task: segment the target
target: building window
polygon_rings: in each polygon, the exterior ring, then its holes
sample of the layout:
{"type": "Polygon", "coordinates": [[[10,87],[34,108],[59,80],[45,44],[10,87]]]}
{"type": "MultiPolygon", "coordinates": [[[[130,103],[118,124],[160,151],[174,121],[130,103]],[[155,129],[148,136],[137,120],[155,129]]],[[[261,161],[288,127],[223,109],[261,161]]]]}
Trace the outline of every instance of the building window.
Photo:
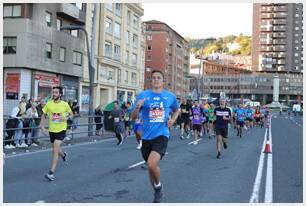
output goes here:
{"type": "Polygon", "coordinates": [[[73,51],[73,59],[72,63],[78,65],[80,65],[81,67],[82,63],[82,53],[77,51],[73,51]]]}
{"type": "Polygon", "coordinates": [[[133,45],[136,49],[138,46],[138,36],[135,34],[133,34],[133,40],[132,38],[133,44],[133,45]]]}
{"type": "Polygon", "coordinates": [[[4,6],[3,7],[3,17],[21,17],[21,5],[12,5],[8,6],[6,5],[4,6]]]}
{"type": "Polygon", "coordinates": [[[122,8],[120,3],[116,3],[115,6],[115,13],[116,15],[121,17],[121,8],[122,8]]]}
{"type": "Polygon", "coordinates": [[[112,44],[109,42],[105,42],[105,56],[107,57],[111,57],[112,55],[112,44]]]}
{"type": "Polygon", "coordinates": [[[295,17],[299,17],[299,13],[297,13],[296,12],[295,17]]]}
{"type": "Polygon", "coordinates": [[[147,35],[147,40],[152,40],[152,35],[147,35]]]}
{"type": "Polygon", "coordinates": [[[59,59],[62,63],[63,62],[65,61],[65,57],[66,49],[64,47],[60,47],[60,55],[59,59]]]}
{"type": "Polygon", "coordinates": [[[57,29],[59,32],[62,25],[62,20],[61,19],[57,19],[57,29]]]}
{"type": "Polygon", "coordinates": [[[135,15],[133,17],[133,27],[138,29],[139,21],[139,17],[135,15]]]}
{"type": "Polygon", "coordinates": [[[131,80],[132,84],[136,84],[137,74],[133,72],[132,73],[131,80]]]}
{"type": "Polygon", "coordinates": [[[114,58],[115,60],[119,60],[120,62],[120,46],[115,44],[114,47],[114,58]]]}
{"type": "Polygon", "coordinates": [[[125,37],[126,44],[129,44],[130,42],[130,33],[131,32],[127,31],[126,30],[125,37]]]}
{"type": "Polygon", "coordinates": [[[121,80],[121,69],[118,69],[118,81],[120,84],[121,80]]]}
{"type": "Polygon", "coordinates": [[[128,83],[128,71],[125,71],[125,83],[128,83]]]}
{"type": "Polygon", "coordinates": [[[295,27],[295,30],[298,31],[299,29],[299,27],[295,27]]]}
{"type": "Polygon", "coordinates": [[[133,53],[132,56],[132,66],[136,66],[137,64],[137,54],[133,53]]]}
{"type": "Polygon", "coordinates": [[[18,37],[4,37],[3,40],[3,54],[16,54],[17,38],[18,37]]]}
{"type": "Polygon", "coordinates": [[[295,53],[295,57],[298,57],[298,53],[295,53]]]}
{"type": "Polygon", "coordinates": [[[48,27],[51,27],[51,18],[52,14],[50,12],[46,12],[46,22],[48,27]]]}
{"type": "Polygon", "coordinates": [[[52,44],[50,43],[46,43],[46,57],[50,59],[52,58],[52,44]]]}
{"type": "Polygon", "coordinates": [[[130,25],[131,21],[131,13],[128,9],[127,14],[127,25],[130,25]]]}
{"type": "Polygon", "coordinates": [[[71,35],[75,37],[78,37],[78,30],[71,30],[71,35]]]}
{"type": "Polygon", "coordinates": [[[114,29],[114,36],[120,39],[121,35],[121,25],[119,23],[115,22],[114,29]]]}
{"type": "Polygon", "coordinates": [[[108,76],[107,80],[113,80],[113,78],[114,70],[109,68],[108,72],[108,76]]]}
{"type": "Polygon", "coordinates": [[[151,45],[148,45],[147,48],[147,50],[151,51],[152,49],[151,45]]]}
{"type": "Polygon", "coordinates": [[[112,19],[108,18],[106,18],[105,26],[106,32],[106,33],[111,34],[112,34],[112,19]]]}
{"type": "Polygon", "coordinates": [[[105,3],[105,7],[110,11],[112,11],[112,3],[105,3]]]}
{"type": "Polygon", "coordinates": [[[150,55],[147,56],[147,61],[151,61],[152,60],[150,55]]]}
{"type": "Polygon", "coordinates": [[[128,66],[129,62],[129,51],[126,50],[125,61],[125,62],[128,66]]]}

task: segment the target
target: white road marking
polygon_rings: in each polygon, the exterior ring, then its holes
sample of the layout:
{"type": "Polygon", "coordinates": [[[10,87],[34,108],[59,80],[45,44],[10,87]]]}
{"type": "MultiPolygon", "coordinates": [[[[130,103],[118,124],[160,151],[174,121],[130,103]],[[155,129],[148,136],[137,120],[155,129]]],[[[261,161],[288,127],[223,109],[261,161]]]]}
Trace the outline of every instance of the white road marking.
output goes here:
{"type": "Polygon", "coordinates": [[[128,169],[130,169],[136,167],[145,163],[145,161],[140,161],[142,162],[139,162],[128,167],[128,169]]]}
{"type": "Polygon", "coordinates": [[[202,138],[199,139],[188,143],[188,145],[193,144],[195,143],[193,142],[198,142],[202,140],[202,138]]]}
{"type": "Polygon", "coordinates": [[[265,131],[265,136],[263,141],[262,148],[259,160],[257,172],[253,188],[253,191],[251,197],[249,201],[249,203],[258,203],[259,199],[259,194],[260,186],[262,175],[264,160],[264,153],[265,145],[267,137],[267,129],[268,131],[267,127],[265,131]]]}
{"type": "Polygon", "coordinates": [[[34,203],[45,203],[45,201],[44,200],[40,200],[36,202],[34,203]]]}
{"type": "MultiPolygon", "coordinates": [[[[267,203],[272,203],[273,201],[273,165],[272,156],[273,152],[272,143],[272,133],[270,128],[269,133],[270,146],[271,154],[270,152],[267,156],[267,163],[266,180],[265,193],[265,197],[264,202],[267,203]]],[[[270,126],[272,126],[271,123],[271,119],[270,122],[270,126]]]]}
{"type": "MultiPolygon", "coordinates": [[[[17,154],[14,152],[13,151],[12,155],[6,155],[6,158],[10,158],[29,155],[40,153],[47,152],[53,150],[50,148],[47,149],[43,149],[43,150],[36,151],[25,153],[21,153],[17,154]]],[[[82,146],[86,145],[95,144],[102,142],[106,142],[116,140],[112,138],[109,139],[107,139],[95,142],[91,142],[81,143],[74,145],[67,146],[63,146],[62,149],[69,148],[79,147],[82,146]]]]}

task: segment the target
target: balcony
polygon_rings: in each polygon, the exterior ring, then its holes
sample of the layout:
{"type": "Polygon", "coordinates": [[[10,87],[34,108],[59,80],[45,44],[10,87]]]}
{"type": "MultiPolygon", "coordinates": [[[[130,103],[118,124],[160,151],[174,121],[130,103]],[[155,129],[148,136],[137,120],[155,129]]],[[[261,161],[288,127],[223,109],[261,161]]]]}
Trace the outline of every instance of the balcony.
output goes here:
{"type": "Polygon", "coordinates": [[[275,18],[286,18],[287,17],[287,13],[276,13],[272,16],[275,18]]]}
{"type": "Polygon", "coordinates": [[[85,13],[84,11],[80,11],[76,6],[69,3],[63,3],[59,4],[59,9],[58,7],[57,15],[61,17],[72,21],[76,23],[76,24],[83,25],[85,24],[85,13]]]}
{"type": "Polygon", "coordinates": [[[278,20],[273,20],[273,24],[276,25],[286,25],[286,20],[284,19],[276,19],[278,20]]]}
{"type": "Polygon", "coordinates": [[[267,51],[273,51],[273,47],[267,46],[261,46],[260,49],[260,51],[264,52],[267,51]]]}
{"type": "Polygon", "coordinates": [[[260,31],[272,31],[272,26],[269,27],[265,26],[261,26],[260,31]]]}
{"type": "Polygon", "coordinates": [[[273,40],[273,44],[280,45],[285,45],[286,43],[285,39],[275,39],[277,40],[273,40]]]}
{"type": "Polygon", "coordinates": [[[273,18],[273,14],[271,13],[262,13],[261,16],[262,19],[268,19],[273,18]]]}
{"type": "Polygon", "coordinates": [[[283,59],[281,59],[277,61],[277,64],[280,64],[284,65],[285,64],[285,60],[283,59]]]}
{"type": "Polygon", "coordinates": [[[285,53],[284,52],[280,52],[278,56],[280,58],[285,58],[285,53]]]}
{"type": "Polygon", "coordinates": [[[273,27],[273,31],[286,31],[286,26],[282,26],[284,25],[280,26],[275,26],[273,27]]]}
{"type": "Polygon", "coordinates": [[[273,10],[276,12],[286,12],[287,10],[286,6],[277,6],[276,8],[275,6],[273,10]]]}
{"type": "Polygon", "coordinates": [[[273,38],[286,38],[286,34],[283,32],[277,32],[273,33],[273,38]]]}
{"type": "Polygon", "coordinates": [[[265,6],[260,8],[260,12],[272,12],[272,7],[270,6],[265,6]]]}
{"type": "Polygon", "coordinates": [[[285,46],[276,46],[272,49],[274,49],[274,51],[286,51],[286,50],[285,46]]]}
{"type": "Polygon", "coordinates": [[[279,71],[285,71],[285,66],[278,66],[277,69],[279,71]]]}

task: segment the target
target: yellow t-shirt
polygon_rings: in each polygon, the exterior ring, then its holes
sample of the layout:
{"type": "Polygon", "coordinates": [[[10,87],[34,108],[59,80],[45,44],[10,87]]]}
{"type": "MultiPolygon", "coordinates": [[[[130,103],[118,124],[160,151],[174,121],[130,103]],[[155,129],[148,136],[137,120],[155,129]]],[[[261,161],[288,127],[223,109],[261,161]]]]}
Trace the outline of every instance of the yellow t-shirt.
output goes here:
{"type": "Polygon", "coordinates": [[[61,100],[59,103],[56,103],[52,100],[51,100],[44,106],[42,110],[44,114],[47,114],[49,119],[49,132],[53,132],[57,133],[67,129],[67,121],[62,119],[63,118],[67,116],[67,113],[71,112],[71,109],[67,102],[61,100]]]}

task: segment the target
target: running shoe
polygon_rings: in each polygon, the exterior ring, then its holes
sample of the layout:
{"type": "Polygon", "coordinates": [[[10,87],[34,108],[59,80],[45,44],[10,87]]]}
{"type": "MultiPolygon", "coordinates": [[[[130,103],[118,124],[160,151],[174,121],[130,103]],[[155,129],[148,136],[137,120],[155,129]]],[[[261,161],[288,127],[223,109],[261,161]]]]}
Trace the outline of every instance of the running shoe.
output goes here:
{"type": "Polygon", "coordinates": [[[224,149],[228,149],[226,148],[228,147],[226,143],[224,141],[223,145],[224,149]]]}
{"type": "Polygon", "coordinates": [[[137,149],[141,149],[142,145],[141,144],[137,144],[139,145],[135,148],[137,149]]]}
{"type": "Polygon", "coordinates": [[[183,134],[182,136],[181,134],[180,139],[183,140],[184,138],[183,134]]]}
{"type": "Polygon", "coordinates": [[[50,172],[46,174],[45,177],[47,179],[50,181],[56,180],[55,179],[55,177],[53,173],[51,174],[50,172]]]}
{"type": "Polygon", "coordinates": [[[154,198],[153,203],[160,203],[163,196],[162,189],[162,185],[156,188],[154,188],[154,198]]]}
{"type": "Polygon", "coordinates": [[[219,151],[216,157],[218,159],[220,159],[221,153],[219,151]]]}
{"type": "Polygon", "coordinates": [[[67,155],[67,153],[66,152],[62,152],[64,153],[64,157],[63,155],[62,159],[65,164],[68,164],[67,158],[68,160],[67,155]]]}

